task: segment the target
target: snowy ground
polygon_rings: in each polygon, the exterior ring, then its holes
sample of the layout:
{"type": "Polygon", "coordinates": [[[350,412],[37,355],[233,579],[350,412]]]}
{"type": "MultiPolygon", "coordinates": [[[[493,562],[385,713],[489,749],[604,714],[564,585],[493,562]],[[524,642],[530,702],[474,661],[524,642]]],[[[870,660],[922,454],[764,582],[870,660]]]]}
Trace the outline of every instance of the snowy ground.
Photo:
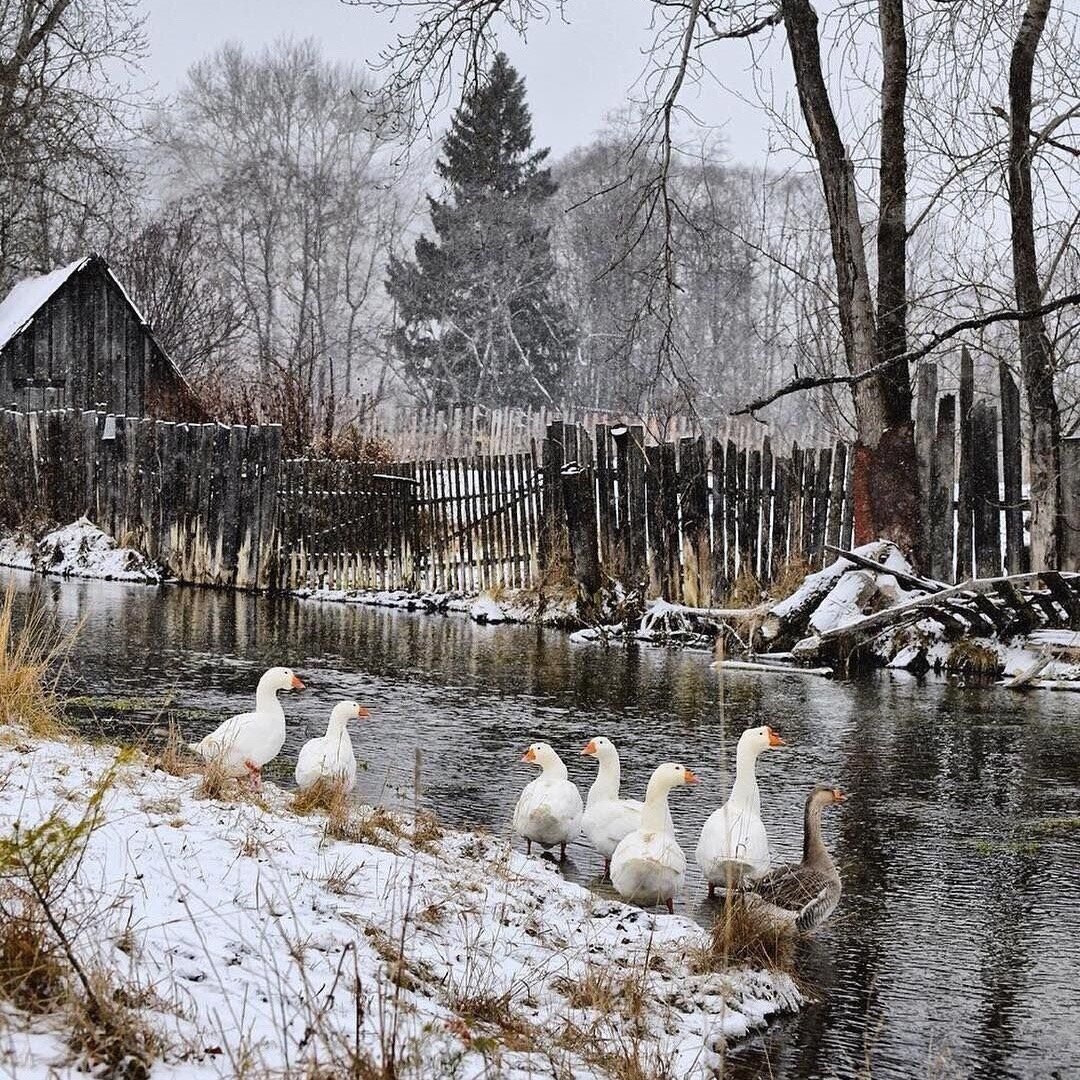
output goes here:
{"type": "Polygon", "coordinates": [[[55,575],[159,584],[163,577],[162,570],[137,551],[119,546],[115,540],[84,517],[75,522],[52,531],[37,541],[15,536],[0,537],[0,564],[55,575]]]}
{"type": "MultiPolygon", "coordinates": [[[[490,836],[452,831],[418,846],[391,830],[376,834],[377,844],[328,840],[321,817],[296,817],[284,793],[267,785],[264,804],[196,799],[197,777],[176,778],[139,759],[121,766],[63,904],[81,961],[114,972],[162,1040],[152,1077],[315,1076],[314,1063],[343,1065],[356,1052],[377,1063],[393,1050],[398,1077],[579,1077],[627,1075],[629,1056],[646,1059],[656,1076],[712,1076],[724,1038],[738,1037],[801,1000],[788,977],[764,973],[692,974],[689,963],[705,932],[688,919],[650,913],[598,898],[561,878],[551,865],[490,836]],[[609,988],[603,1012],[589,1006],[601,984],[609,988]]],[[[9,729],[0,737],[0,842],[17,819],[25,830],[57,807],[76,820],[116,751],[20,737],[9,729]]],[[[60,1018],[29,1018],[0,1003],[0,1074],[18,1080],[75,1076],[78,1069],[60,1018]]]]}

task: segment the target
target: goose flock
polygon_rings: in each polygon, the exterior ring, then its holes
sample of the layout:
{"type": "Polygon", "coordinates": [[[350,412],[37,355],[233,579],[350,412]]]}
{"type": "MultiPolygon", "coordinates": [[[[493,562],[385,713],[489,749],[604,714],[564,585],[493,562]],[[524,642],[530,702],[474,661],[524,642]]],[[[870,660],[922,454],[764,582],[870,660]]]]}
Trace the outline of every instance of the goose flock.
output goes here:
{"type": "MultiPolygon", "coordinates": [[[[535,843],[548,850],[557,847],[565,858],[566,845],[582,833],[604,860],[604,874],[624,899],[644,905],[664,905],[671,914],[685,878],[687,859],[676,837],[667,797],[674,788],[698,783],[697,776],[685,765],[667,762],[656,767],[647,785],[644,802],[620,797],[620,755],[607,737],[595,737],[580,752],[597,759],[598,772],[584,803],[562,760],[548,743],[531,744],[521,761],[540,766],[541,772],[521,793],[513,817],[514,830],[525,839],[528,853],[535,843]]],[[[696,860],[713,898],[717,887],[742,891],[781,923],[807,933],[821,925],[837,906],[841,893],[841,877],[821,835],[821,810],[847,800],[841,789],[817,785],[805,803],[803,856],[801,862],[772,867],[756,774],[756,762],[762,751],[786,745],[777,732],[765,725],[743,730],[736,751],[736,776],[728,800],[705,820],[696,849],[696,860]]]]}
{"type": "MultiPolygon", "coordinates": [[[[597,760],[597,773],[584,802],[559,754],[545,741],[530,744],[520,760],[540,768],[540,774],[523,788],[511,819],[514,831],[525,839],[528,854],[534,844],[566,854],[566,847],[582,833],[603,859],[604,873],[622,898],[643,905],[664,905],[670,913],[685,880],[687,858],[676,837],[667,797],[673,789],[699,782],[695,773],[681,764],[666,762],[654,768],[642,801],[622,797],[619,753],[610,739],[600,736],[591,739],[580,752],[597,760]]],[[[820,833],[822,810],[847,800],[840,789],[818,784],[806,799],[803,827],[803,856],[800,862],[772,867],[755,768],[760,753],[786,744],[776,731],[765,725],[744,730],[737,744],[735,780],[728,799],[705,822],[694,854],[712,898],[717,887],[741,890],[788,925],[806,933],[820,926],[837,906],[841,893],[840,875],[820,833]]],[[[303,683],[289,668],[273,667],[259,679],[254,710],[231,717],[189,748],[233,777],[261,786],[262,768],[280,754],[286,735],[285,715],[277,693],[305,688],[303,683]]],[[[370,716],[367,709],[353,701],[341,701],[331,711],[325,735],[305,742],[296,759],[295,780],[301,791],[328,780],[351,792],[356,783],[357,764],[347,722],[370,716]]]]}

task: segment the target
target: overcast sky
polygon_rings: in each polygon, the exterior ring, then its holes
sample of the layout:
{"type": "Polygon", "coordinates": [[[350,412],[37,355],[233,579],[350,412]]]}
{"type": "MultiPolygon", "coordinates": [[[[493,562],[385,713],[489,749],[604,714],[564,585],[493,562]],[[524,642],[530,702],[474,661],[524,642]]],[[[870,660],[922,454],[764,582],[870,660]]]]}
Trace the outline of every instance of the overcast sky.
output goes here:
{"type": "MultiPolygon", "coordinates": [[[[550,146],[556,155],[589,141],[608,115],[626,104],[628,93],[638,81],[645,63],[642,51],[652,38],[647,23],[650,5],[634,0],[580,0],[569,5],[572,22],[534,26],[526,44],[508,32],[499,41],[526,79],[537,144],[550,146]]],[[[331,57],[363,63],[374,59],[396,32],[388,16],[343,4],[338,0],[145,0],[150,54],[146,63],[147,73],[164,95],[176,90],[188,66],[226,40],[236,40],[255,50],[284,35],[317,38],[331,57]]],[[[738,95],[752,95],[750,51],[742,41],[715,46],[712,65],[735,94],[714,83],[704,85],[686,99],[702,122],[723,132],[730,160],[759,163],[769,153],[763,116],[754,106],[740,102],[738,95]]]]}

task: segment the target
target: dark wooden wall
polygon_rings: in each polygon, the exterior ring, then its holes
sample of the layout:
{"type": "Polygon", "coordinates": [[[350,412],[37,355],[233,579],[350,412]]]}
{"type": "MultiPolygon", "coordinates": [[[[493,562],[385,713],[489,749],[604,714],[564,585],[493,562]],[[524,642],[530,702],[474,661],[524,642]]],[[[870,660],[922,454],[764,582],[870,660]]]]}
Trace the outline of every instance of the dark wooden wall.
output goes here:
{"type": "Polygon", "coordinates": [[[26,411],[57,408],[97,409],[132,416],[156,415],[173,419],[202,419],[202,410],[106,268],[104,261],[94,256],[83,269],[75,271],[36,313],[29,326],[0,349],[0,407],[26,411]]]}

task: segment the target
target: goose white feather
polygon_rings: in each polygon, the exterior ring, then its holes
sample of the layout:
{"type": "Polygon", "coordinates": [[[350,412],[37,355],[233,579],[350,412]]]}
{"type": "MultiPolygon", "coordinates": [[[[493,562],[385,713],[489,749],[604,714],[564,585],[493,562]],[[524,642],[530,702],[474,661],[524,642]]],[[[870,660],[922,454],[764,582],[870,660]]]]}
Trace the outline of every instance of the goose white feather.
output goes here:
{"type": "Polygon", "coordinates": [[[666,763],[657,767],[649,781],[639,826],[620,841],[612,855],[610,869],[612,882],[617,892],[625,899],[646,905],[663,904],[673,913],[673,899],[681,889],[685,876],[686,858],[672,830],[667,796],[674,787],[698,782],[694,773],[680,764],[666,763]]]}
{"type": "Polygon", "coordinates": [[[357,773],[357,762],[347,725],[349,720],[366,718],[370,715],[367,709],[355,702],[344,701],[337,704],[331,712],[325,735],[308,741],[300,748],[295,769],[295,779],[298,787],[302,790],[309,788],[322,780],[341,784],[345,791],[351,791],[355,785],[357,773]]]}
{"type": "Polygon", "coordinates": [[[229,777],[249,776],[257,785],[261,780],[261,769],[278,755],[285,741],[285,714],[276,694],[281,690],[302,689],[304,684],[289,668],[276,667],[268,670],[260,679],[256,692],[256,706],[254,711],[232,716],[196,743],[190,744],[190,749],[207,760],[219,764],[229,777]]]}
{"type": "Polygon", "coordinates": [[[756,777],[756,762],[759,755],[768,748],[784,745],[783,739],[768,725],[744,730],[739,740],[736,755],[736,776],[728,801],[705,821],[696,850],[696,860],[709,886],[709,895],[713,895],[716,886],[738,881],[744,877],[755,878],[767,872],[770,864],[768,839],[760,811],[760,794],[756,777]]]}
{"type": "Polygon", "coordinates": [[[548,743],[533,743],[520,760],[539,765],[542,770],[541,775],[527,785],[521,793],[513,815],[513,829],[526,839],[528,852],[534,842],[546,849],[559,846],[564,857],[566,844],[577,837],[580,831],[583,811],[583,803],[577,787],[569,781],[567,769],[558,755],[548,743]]]}

